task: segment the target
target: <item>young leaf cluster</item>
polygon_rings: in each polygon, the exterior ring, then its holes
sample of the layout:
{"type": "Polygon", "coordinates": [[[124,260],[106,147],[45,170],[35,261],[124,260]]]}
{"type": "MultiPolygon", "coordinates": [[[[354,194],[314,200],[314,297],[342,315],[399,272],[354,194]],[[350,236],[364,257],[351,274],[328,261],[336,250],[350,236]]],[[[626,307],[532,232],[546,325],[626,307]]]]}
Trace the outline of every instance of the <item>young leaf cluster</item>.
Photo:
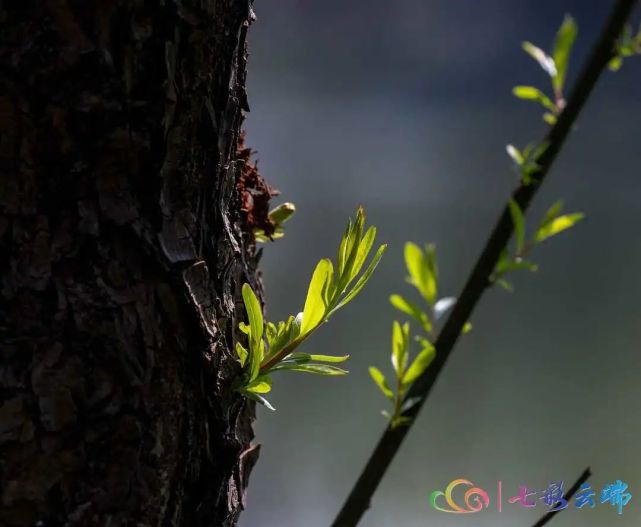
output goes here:
{"type": "Polygon", "coordinates": [[[392,333],[392,353],[391,358],[394,371],[394,390],[390,387],[384,375],[377,367],[371,366],[368,371],[373,380],[380,390],[391,402],[393,408],[391,412],[384,410],[383,414],[390,420],[390,427],[395,428],[408,422],[408,418],[401,415],[417,402],[410,400],[403,402],[407,391],[415,380],[425,371],[434,358],[435,354],[435,347],[425,338],[420,336],[421,349],[414,359],[410,363],[409,358],[410,336],[409,322],[401,325],[398,321],[394,321],[392,333]]]}
{"type": "Polygon", "coordinates": [[[617,44],[615,53],[608,66],[611,71],[617,71],[621,68],[624,59],[636,55],[641,55],[641,23],[636,34],[633,33],[631,27],[627,25],[617,44]]]}
{"type": "Polygon", "coordinates": [[[565,106],[564,90],[570,55],[578,33],[578,28],[573,18],[567,14],[557,33],[551,56],[530,42],[523,42],[522,49],[535,60],[550,77],[553,97],[549,97],[543,90],[532,86],[519,85],[513,88],[513,94],[520,99],[533,101],[541,105],[545,111],[542,118],[549,124],[554,125],[558,116],[565,106]]]}
{"type": "MultiPolygon", "coordinates": [[[[434,358],[436,351],[430,339],[433,337],[435,322],[457,302],[453,297],[438,298],[438,269],[434,244],[423,248],[409,241],[405,246],[404,254],[406,267],[408,272],[407,282],[415,288],[421,298],[422,303],[418,304],[398,294],[391,295],[390,302],[397,309],[417,322],[423,333],[414,337],[420,348],[414,359],[410,361],[410,327],[408,322],[402,324],[397,321],[393,322],[391,360],[394,373],[394,382],[390,385],[382,372],[374,366],[369,368],[369,374],[384,396],[390,400],[392,405],[392,412],[383,411],[384,415],[389,418],[392,428],[408,423],[403,413],[418,401],[409,400],[404,402],[405,397],[412,384],[427,368],[434,358]]],[[[467,332],[471,327],[468,322],[463,332],[467,332]]]]}
{"type": "Polygon", "coordinates": [[[538,271],[538,265],[527,258],[534,247],[546,240],[572,227],[585,217],[583,213],[563,213],[563,205],[561,201],[554,203],[547,211],[531,236],[527,238],[524,214],[519,206],[514,200],[510,200],[509,205],[510,213],[514,227],[514,235],[515,241],[512,253],[506,248],[502,253],[490,281],[512,293],[514,286],[504,278],[510,272],[523,269],[533,272],[538,271]]]}
{"type": "Polygon", "coordinates": [[[247,337],[247,347],[237,341],[235,348],[242,372],[237,389],[246,396],[274,409],[262,395],[272,390],[272,373],[286,370],[331,376],[344,375],[346,371],[334,365],[346,361],[349,356],[338,356],[311,354],[296,351],[298,347],[339,309],[347,304],[362,290],[374,271],[386,248],[385,244],[380,246],[366,265],[369,256],[373,249],[376,236],[376,227],[365,228],[365,213],[360,207],[354,221],[350,219],[339,247],[336,266],[327,258],[321,260],[315,268],[308,289],[303,311],[278,323],[264,322],[260,304],[249,284],[244,284],[242,291],[248,322],[239,324],[239,328],[247,337]]]}
{"type": "Polygon", "coordinates": [[[532,175],[540,168],[538,161],[542,154],[546,151],[548,144],[545,141],[537,146],[533,143],[528,144],[522,151],[512,144],[507,144],[506,149],[507,153],[514,162],[520,175],[521,180],[524,185],[529,185],[534,182],[532,175]]]}
{"type": "Polygon", "coordinates": [[[255,238],[257,242],[264,243],[268,241],[273,241],[282,238],[284,235],[284,231],[283,224],[287,222],[296,211],[295,204],[287,202],[278,206],[269,212],[268,218],[274,226],[274,232],[268,236],[263,229],[256,229],[254,232],[255,238]]]}

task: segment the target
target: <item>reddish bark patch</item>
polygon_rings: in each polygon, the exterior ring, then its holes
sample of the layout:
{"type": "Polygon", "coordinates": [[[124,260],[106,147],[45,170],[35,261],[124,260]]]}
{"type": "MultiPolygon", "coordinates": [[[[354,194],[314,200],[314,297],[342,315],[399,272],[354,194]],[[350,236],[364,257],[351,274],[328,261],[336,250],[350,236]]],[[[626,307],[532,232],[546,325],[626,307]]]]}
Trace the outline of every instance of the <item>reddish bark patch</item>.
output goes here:
{"type": "Polygon", "coordinates": [[[279,191],[271,187],[265,180],[258,170],[257,161],[251,160],[255,152],[245,144],[245,134],[243,130],[239,137],[236,152],[237,159],[242,162],[241,172],[237,183],[241,204],[241,210],[245,216],[247,228],[251,232],[261,228],[267,237],[274,233],[275,226],[269,217],[269,204],[272,197],[278,195],[279,191]]]}

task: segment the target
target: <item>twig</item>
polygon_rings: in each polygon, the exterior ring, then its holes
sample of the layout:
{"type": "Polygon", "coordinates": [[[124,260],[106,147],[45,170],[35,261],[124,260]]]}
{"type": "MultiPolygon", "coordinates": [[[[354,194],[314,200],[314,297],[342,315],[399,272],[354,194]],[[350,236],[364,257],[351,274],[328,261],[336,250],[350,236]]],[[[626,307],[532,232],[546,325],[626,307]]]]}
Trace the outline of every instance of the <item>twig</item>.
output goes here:
{"type": "MultiPolygon", "coordinates": [[[[563,497],[568,503],[574,495],[580,489],[581,485],[587,481],[592,474],[590,469],[588,466],[576,482],[571,486],[563,497]]],[[[546,514],[531,527],[541,527],[548,523],[555,515],[564,509],[559,509],[561,510],[551,511],[546,514]]]]}
{"type": "MultiPolygon", "coordinates": [[[[406,426],[386,429],[370,457],[365,467],[331,527],[355,527],[368,508],[373,495],[418,414],[451,353],[464,325],[469,319],[472,312],[489,283],[489,279],[513,232],[513,224],[508,206],[506,206],[471,273],[460,296],[435,343],[437,354],[431,366],[412,386],[404,400],[413,399],[419,401],[403,415],[411,419],[406,426]]],[[[576,83],[565,108],[543,141],[549,146],[538,159],[539,168],[532,176],[532,183],[519,185],[511,195],[521,209],[525,212],[556,158],[602,72],[612,57],[616,42],[637,0],[617,0],[615,5],[576,83]]]]}

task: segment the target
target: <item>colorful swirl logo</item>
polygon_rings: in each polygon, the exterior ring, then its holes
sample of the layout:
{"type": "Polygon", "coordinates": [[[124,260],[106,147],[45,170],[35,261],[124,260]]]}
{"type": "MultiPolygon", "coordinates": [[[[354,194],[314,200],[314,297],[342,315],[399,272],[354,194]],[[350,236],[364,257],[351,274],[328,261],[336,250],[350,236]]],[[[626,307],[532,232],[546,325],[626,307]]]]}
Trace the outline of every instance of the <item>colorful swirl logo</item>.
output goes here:
{"type": "Polygon", "coordinates": [[[464,479],[455,479],[446,487],[445,492],[439,491],[434,491],[430,496],[430,504],[433,508],[442,512],[460,514],[480,512],[483,508],[488,508],[490,504],[490,500],[488,494],[483,489],[473,486],[473,483],[464,479]],[[452,494],[455,488],[460,485],[464,485],[472,487],[466,490],[463,498],[465,507],[458,505],[453,499],[452,494]],[[444,497],[450,509],[443,508],[437,504],[437,498],[444,497]]]}

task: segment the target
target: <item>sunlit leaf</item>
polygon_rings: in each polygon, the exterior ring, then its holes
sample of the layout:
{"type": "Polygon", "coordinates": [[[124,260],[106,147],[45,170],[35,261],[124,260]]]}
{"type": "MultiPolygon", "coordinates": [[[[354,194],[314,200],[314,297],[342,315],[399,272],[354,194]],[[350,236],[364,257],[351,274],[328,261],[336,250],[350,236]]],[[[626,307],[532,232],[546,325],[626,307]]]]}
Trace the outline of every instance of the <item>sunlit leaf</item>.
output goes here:
{"type": "Polygon", "coordinates": [[[390,303],[396,308],[402,312],[412,317],[419,322],[425,331],[430,332],[432,331],[432,326],[428,316],[421,308],[412,302],[397,294],[395,294],[390,296],[390,303]]]}
{"type": "Polygon", "coordinates": [[[323,291],[330,276],[332,265],[330,259],[322,259],[317,265],[310,282],[303,312],[301,331],[301,335],[304,335],[316,328],[323,319],[325,315],[326,306],[323,297],[323,291]]]}
{"type": "Polygon", "coordinates": [[[409,333],[409,324],[405,323],[402,327],[399,322],[394,321],[392,335],[392,365],[399,376],[402,376],[407,364],[408,357],[409,333]]]}
{"type": "Polygon", "coordinates": [[[543,50],[527,41],[522,43],[523,50],[536,60],[539,64],[550,77],[557,75],[557,70],[553,59],[546,54],[543,50]]]}
{"type": "Polygon", "coordinates": [[[296,206],[292,203],[287,202],[278,206],[269,212],[269,217],[272,222],[276,225],[280,225],[288,221],[296,211],[296,206]]]}
{"type": "Polygon", "coordinates": [[[337,267],[336,271],[338,276],[342,276],[344,269],[345,262],[347,253],[347,247],[349,243],[351,236],[353,225],[351,219],[349,219],[346,228],[345,232],[342,238],[340,243],[339,248],[337,259],[337,267]]]}
{"type": "Polygon", "coordinates": [[[433,360],[436,352],[433,346],[420,351],[402,378],[402,383],[405,385],[411,385],[417,378],[421,376],[433,360]]]}
{"type": "Polygon", "coordinates": [[[244,367],[248,356],[248,352],[246,348],[245,348],[238,342],[236,342],[235,348],[241,367],[244,367]]]}
{"type": "Polygon", "coordinates": [[[366,269],[361,275],[352,288],[332,311],[330,314],[332,314],[337,310],[345,305],[353,299],[362,289],[370,278],[380,261],[388,245],[381,245],[377,251],[366,269]]]}
{"type": "Polygon", "coordinates": [[[334,272],[333,265],[331,260],[327,259],[327,275],[322,290],[322,296],[323,302],[326,308],[331,305],[334,300],[336,293],[336,285],[334,279],[334,272]]]}
{"type": "Polygon", "coordinates": [[[351,280],[353,279],[355,262],[356,262],[363,234],[363,230],[365,221],[365,214],[363,208],[359,207],[356,218],[351,231],[349,238],[346,242],[343,270],[337,277],[336,289],[340,295],[342,294],[351,280]]]}
{"type": "Polygon", "coordinates": [[[623,62],[623,58],[619,55],[617,55],[610,60],[608,64],[608,68],[612,71],[615,72],[619,70],[622,66],[623,62]]]}
{"type": "Polygon", "coordinates": [[[284,360],[287,361],[294,361],[300,364],[313,361],[332,363],[340,363],[345,361],[349,359],[349,355],[341,356],[326,355],[314,354],[309,354],[301,352],[296,352],[287,356],[284,360]]]}
{"type": "Polygon", "coordinates": [[[430,305],[434,304],[436,298],[437,290],[435,271],[434,250],[433,245],[425,252],[417,245],[408,241],[405,245],[404,255],[410,283],[415,286],[424,298],[430,305]]]}
{"type": "Polygon", "coordinates": [[[264,342],[261,338],[256,345],[252,344],[250,348],[249,359],[250,372],[249,379],[250,382],[255,380],[259,376],[261,364],[264,357],[265,347],[264,342]]]}
{"type": "Polygon", "coordinates": [[[307,363],[301,364],[293,364],[281,363],[273,368],[271,371],[285,370],[309,373],[327,376],[339,376],[346,375],[348,371],[337,367],[324,364],[307,363]]]}
{"type": "Polygon", "coordinates": [[[381,391],[386,397],[393,400],[394,399],[394,395],[387,382],[383,373],[377,368],[372,366],[369,369],[370,376],[381,391]]]}
{"type": "Polygon", "coordinates": [[[552,81],[555,91],[560,94],[562,93],[566,77],[570,54],[578,33],[578,27],[572,16],[566,15],[557,35],[552,56],[556,67],[557,73],[553,76],[552,81]]]}
{"type": "Polygon", "coordinates": [[[542,117],[544,121],[548,124],[552,126],[556,124],[557,120],[557,116],[552,113],[548,112],[545,112],[542,117]]]}
{"type": "Polygon", "coordinates": [[[245,390],[248,392],[259,394],[267,393],[271,391],[271,380],[263,376],[257,379],[245,386],[245,390]]]}
{"type": "Polygon", "coordinates": [[[242,287],[242,294],[250,325],[250,334],[253,344],[256,345],[263,335],[263,318],[261,306],[255,294],[249,284],[245,283],[242,287]]]}
{"type": "Polygon", "coordinates": [[[557,217],[560,215],[563,209],[563,200],[557,200],[545,213],[540,223],[539,228],[543,227],[547,225],[557,217]]]}
{"type": "Polygon", "coordinates": [[[584,218],[584,214],[580,213],[574,213],[557,217],[543,226],[536,232],[535,237],[536,242],[539,243],[568,229],[584,218]]]}
{"type": "Polygon", "coordinates": [[[517,86],[513,88],[513,94],[518,98],[526,100],[532,100],[539,103],[548,110],[554,113],[558,109],[551,99],[540,90],[531,86],[517,86]]]}
{"type": "Polygon", "coordinates": [[[372,226],[366,231],[359,245],[353,267],[351,272],[350,281],[354,279],[361,270],[371,250],[376,237],[376,227],[372,226]]]}

